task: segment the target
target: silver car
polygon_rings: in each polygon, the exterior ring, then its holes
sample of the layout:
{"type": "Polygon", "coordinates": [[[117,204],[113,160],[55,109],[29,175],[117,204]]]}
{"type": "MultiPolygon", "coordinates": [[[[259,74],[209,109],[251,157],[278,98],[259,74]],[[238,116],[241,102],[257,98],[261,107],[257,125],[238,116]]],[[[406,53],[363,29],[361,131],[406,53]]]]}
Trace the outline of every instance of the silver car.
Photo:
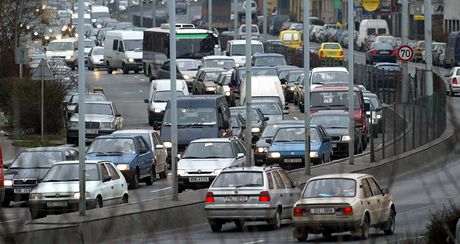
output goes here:
{"type": "Polygon", "coordinates": [[[205,209],[209,224],[213,232],[219,232],[225,222],[234,222],[239,229],[243,228],[245,221],[266,221],[275,229],[280,228],[282,219],[290,219],[293,206],[300,196],[300,190],[294,186],[293,182],[281,168],[277,167],[234,167],[224,169],[213,182],[208,191],[205,200],[205,209]]]}

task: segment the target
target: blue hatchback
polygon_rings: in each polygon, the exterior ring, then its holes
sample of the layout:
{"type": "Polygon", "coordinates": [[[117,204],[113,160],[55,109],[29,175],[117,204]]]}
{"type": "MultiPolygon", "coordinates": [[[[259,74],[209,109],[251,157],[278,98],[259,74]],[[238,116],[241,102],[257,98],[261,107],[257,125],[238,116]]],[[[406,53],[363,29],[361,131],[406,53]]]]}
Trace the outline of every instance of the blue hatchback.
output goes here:
{"type": "Polygon", "coordinates": [[[139,182],[142,181],[149,185],[153,184],[156,174],[152,151],[142,136],[120,135],[98,136],[88,148],[86,156],[86,160],[105,160],[112,161],[123,174],[131,189],[135,189],[139,186],[139,182]]]}
{"type": "MultiPolygon", "coordinates": [[[[272,139],[267,139],[270,144],[268,151],[267,164],[277,164],[284,169],[292,169],[304,167],[305,147],[305,129],[303,125],[293,125],[289,127],[280,128],[272,139]]],[[[329,136],[322,126],[316,125],[312,125],[310,128],[310,156],[312,164],[317,164],[332,161],[332,144],[329,136]]]]}

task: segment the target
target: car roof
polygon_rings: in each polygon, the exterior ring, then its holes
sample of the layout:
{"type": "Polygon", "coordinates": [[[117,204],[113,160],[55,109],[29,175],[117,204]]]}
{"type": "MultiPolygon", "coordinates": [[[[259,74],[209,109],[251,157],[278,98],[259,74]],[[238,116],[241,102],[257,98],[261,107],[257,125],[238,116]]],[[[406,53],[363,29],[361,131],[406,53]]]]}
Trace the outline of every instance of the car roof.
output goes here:
{"type": "Polygon", "coordinates": [[[257,53],[253,54],[253,56],[254,58],[259,57],[283,57],[284,59],[284,55],[277,53],[257,53]]]}
{"type": "Polygon", "coordinates": [[[255,166],[243,167],[239,166],[235,167],[236,166],[224,168],[222,171],[228,172],[232,172],[249,171],[257,171],[264,172],[270,170],[278,169],[279,170],[283,170],[280,167],[272,165],[273,166],[255,166]]]}
{"type": "Polygon", "coordinates": [[[340,110],[320,110],[310,116],[314,117],[312,116],[317,116],[334,115],[344,115],[348,116],[349,115],[348,111],[340,110]]]}
{"type": "MultiPolygon", "coordinates": [[[[321,86],[321,85],[312,89],[311,92],[315,92],[330,91],[348,91],[348,86],[321,86]]],[[[354,91],[360,91],[360,89],[358,87],[354,86],[354,91]]]]}
{"type": "Polygon", "coordinates": [[[223,68],[213,67],[204,67],[200,69],[200,71],[205,72],[223,72],[227,71],[227,70],[223,68]]]}
{"type": "Polygon", "coordinates": [[[107,104],[111,105],[113,103],[110,101],[85,101],[85,104],[107,104]]]}
{"type": "Polygon", "coordinates": [[[343,71],[348,73],[348,70],[344,67],[315,67],[317,68],[313,68],[311,72],[314,73],[312,72],[317,72],[334,71],[343,71]]]}
{"type": "Polygon", "coordinates": [[[41,147],[29,148],[23,151],[31,152],[48,151],[61,151],[69,149],[73,149],[76,150],[75,148],[68,146],[53,146],[49,147],[41,147]]]}
{"type": "Polygon", "coordinates": [[[368,174],[354,173],[340,173],[338,174],[328,174],[314,177],[310,179],[309,180],[309,181],[321,179],[338,178],[356,179],[355,180],[362,178],[363,177],[372,176],[368,174]]]}
{"type": "Polygon", "coordinates": [[[396,66],[400,67],[401,66],[397,63],[384,62],[381,62],[377,63],[373,66],[396,66]]]}
{"type": "Polygon", "coordinates": [[[118,130],[113,132],[112,135],[117,134],[121,134],[138,133],[149,133],[154,132],[154,130],[148,129],[126,129],[124,130],[118,130]]]}
{"type": "Polygon", "coordinates": [[[131,139],[137,137],[137,135],[133,135],[127,134],[121,133],[123,134],[118,134],[102,135],[95,138],[96,139],[105,139],[122,138],[127,138],[131,139]]]}
{"type": "MultiPolygon", "coordinates": [[[[106,162],[110,162],[111,164],[111,161],[107,160],[85,160],[85,164],[94,164],[106,162]]],[[[54,163],[57,164],[79,164],[79,161],[77,160],[73,160],[71,161],[61,161],[54,163]]]]}
{"type": "MultiPolygon", "coordinates": [[[[229,40],[230,43],[232,43],[232,45],[237,44],[246,44],[246,40],[229,40]]],[[[262,44],[262,42],[257,40],[251,40],[251,44],[262,44]]]]}
{"type": "Polygon", "coordinates": [[[230,60],[234,61],[235,60],[231,57],[219,55],[213,55],[209,56],[206,56],[202,58],[205,61],[210,59],[212,60],[217,59],[230,60]]]}
{"type": "Polygon", "coordinates": [[[190,143],[197,142],[229,142],[235,138],[230,137],[228,138],[202,138],[191,141],[190,143]]]}
{"type": "Polygon", "coordinates": [[[278,120],[276,121],[268,121],[267,125],[283,125],[296,124],[300,124],[304,125],[305,122],[302,120],[278,120]]]}

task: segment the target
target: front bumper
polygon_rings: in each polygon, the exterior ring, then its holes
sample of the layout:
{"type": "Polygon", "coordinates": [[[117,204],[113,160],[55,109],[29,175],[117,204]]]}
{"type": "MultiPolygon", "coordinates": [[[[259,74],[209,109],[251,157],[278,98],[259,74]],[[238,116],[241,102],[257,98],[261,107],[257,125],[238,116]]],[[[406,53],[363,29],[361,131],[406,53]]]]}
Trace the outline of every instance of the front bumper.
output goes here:
{"type": "Polygon", "coordinates": [[[178,182],[179,188],[186,189],[192,189],[196,190],[197,189],[208,188],[216,177],[218,176],[216,175],[202,174],[204,175],[194,175],[182,176],[178,176],[178,182]],[[196,178],[194,179],[200,178],[204,178],[208,180],[206,181],[190,181],[191,178],[196,178]]]}
{"type": "Polygon", "coordinates": [[[125,63],[125,68],[126,66],[128,70],[141,70],[143,69],[143,65],[142,62],[138,63],[139,62],[131,63],[127,62],[129,63],[125,63]]]}
{"type": "Polygon", "coordinates": [[[149,119],[152,121],[157,121],[162,122],[164,114],[164,111],[158,112],[154,112],[150,110],[148,111],[149,119]]]}
{"type": "Polygon", "coordinates": [[[27,187],[5,187],[4,190],[4,200],[11,201],[28,201],[29,199],[30,191],[36,186],[29,186],[27,187]],[[15,193],[14,190],[17,189],[25,190],[25,192],[23,193],[15,193]]]}
{"type": "MultiPolygon", "coordinates": [[[[38,200],[30,201],[29,204],[30,211],[40,212],[53,213],[65,213],[77,211],[79,210],[79,199],[62,199],[64,200],[54,201],[38,200]],[[60,207],[51,207],[47,204],[51,202],[60,202],[65,203],[60,207]]],[[[91,209],[96,208],[97,203],[96,199],[86,199],[86,209],[91,209]]]]}

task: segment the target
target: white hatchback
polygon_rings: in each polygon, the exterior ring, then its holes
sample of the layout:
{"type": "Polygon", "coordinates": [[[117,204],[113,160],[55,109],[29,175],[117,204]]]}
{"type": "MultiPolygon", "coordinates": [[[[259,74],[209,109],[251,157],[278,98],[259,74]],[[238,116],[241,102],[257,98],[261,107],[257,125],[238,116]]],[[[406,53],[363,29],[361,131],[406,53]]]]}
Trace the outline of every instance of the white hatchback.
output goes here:
{"type": "Polygon", "coordinates": [[[448,81],[447,88],[448,86],[448,91],[447,91],[450,96],[454,96],[456,93],[460,92],[460,67],[453,67],[451,71],[447,77],[448,77],[448,81]]]}
{"type": "MultiPolygon", "coordinates": [[[[52,166],[41,183],[40,183],[32,190],[29,200],[29,208],[33,219],[43,217],[50,213],[55,214],[76,211],[79,209],[79,200],[80,196],[79,189],[79,161],[64,161],[56,163],[52,166]]],[[[127,183],[121,172],[109,161],[87,160],[85,166],[86,189],[85,196],[87,209],[94,208],[98,208],[109,205],[128,203],[128,194],[127,183]]]]}

